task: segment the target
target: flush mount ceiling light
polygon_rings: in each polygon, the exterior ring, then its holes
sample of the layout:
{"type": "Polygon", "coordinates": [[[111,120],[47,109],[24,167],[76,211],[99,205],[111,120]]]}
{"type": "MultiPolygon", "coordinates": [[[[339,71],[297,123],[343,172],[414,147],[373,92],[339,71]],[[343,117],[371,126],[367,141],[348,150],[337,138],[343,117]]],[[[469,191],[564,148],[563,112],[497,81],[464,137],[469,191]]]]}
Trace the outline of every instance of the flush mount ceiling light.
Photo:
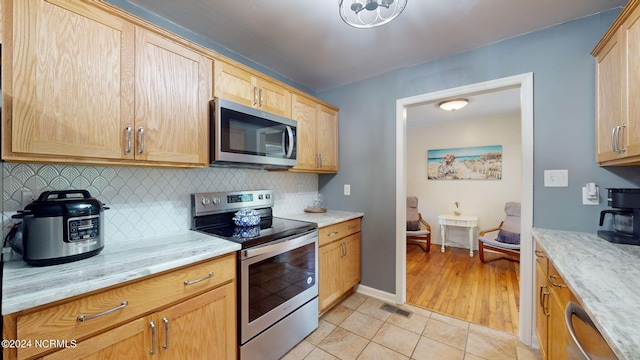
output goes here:
{"type": "Polygon", "coordinates": [[[463,108],[469,103],[469,99],[459,98],[461,99],[456,99],[444,101],[439,103],[439,107],[444,110],[449,111],[454,111],[459,110],[463,108]]]}
{"type": "Polygon", "coordinates": [[[406,6],[408,0],[339,0],[339,9],[340,15],[344,22],[351,26],[358,28],[370,28],[380,26],[391,21],[401,14],[406,6]]]}

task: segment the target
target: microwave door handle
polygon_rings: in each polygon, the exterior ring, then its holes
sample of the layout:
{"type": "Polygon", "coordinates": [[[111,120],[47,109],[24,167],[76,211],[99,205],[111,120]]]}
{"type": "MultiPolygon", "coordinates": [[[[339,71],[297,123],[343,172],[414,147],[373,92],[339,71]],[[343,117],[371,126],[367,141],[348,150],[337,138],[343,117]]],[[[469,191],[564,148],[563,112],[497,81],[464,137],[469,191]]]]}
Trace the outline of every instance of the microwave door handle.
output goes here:
{"type": "Polygon", "coordinates": [[[295,139],[294,140],[293,132],[291,126],[286,126],[287,134],[289,141],[289,148],[287,149],[286,158],[291,158],[293,151],[294,147],[294,143],[295,139]]]}

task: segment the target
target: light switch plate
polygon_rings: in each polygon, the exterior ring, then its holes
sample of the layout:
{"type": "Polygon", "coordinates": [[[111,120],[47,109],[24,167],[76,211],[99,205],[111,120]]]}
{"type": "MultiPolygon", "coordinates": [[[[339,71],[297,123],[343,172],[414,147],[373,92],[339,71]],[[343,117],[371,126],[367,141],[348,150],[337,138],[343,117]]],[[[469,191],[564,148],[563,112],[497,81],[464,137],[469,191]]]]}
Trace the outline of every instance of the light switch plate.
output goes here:
{"type": "Polygon", "coordinates": [[[544,170],[544,187],[568,187],[568,170],[544,170]]]}
{"type": "Polygon", "coordinates": [[[344,195],[346,196],[350,196],[351,191],[350,186],[350,184],[344,184],[344,195]]]}

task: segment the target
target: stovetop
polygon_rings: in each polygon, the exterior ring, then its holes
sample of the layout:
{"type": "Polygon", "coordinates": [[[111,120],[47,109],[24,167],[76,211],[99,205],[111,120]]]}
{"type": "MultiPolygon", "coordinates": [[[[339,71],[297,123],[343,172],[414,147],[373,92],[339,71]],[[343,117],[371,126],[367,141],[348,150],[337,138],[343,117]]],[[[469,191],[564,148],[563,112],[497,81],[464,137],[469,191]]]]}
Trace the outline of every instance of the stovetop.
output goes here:
{"type": "Polygon", "coordinates": [[[300,235],[317,229],[317,224],[313,223],[274,217],[270,219],[261,220],[261,224],[251,227],[242,227],[232,224],[221,226],[204,227],[196,230],[205,233],[241,244],[243,249],[260,245],[273,241],[296,235],[300,235]]]}
{"type": "Polygon", "coordinates": [[[273,217],[272,207],[274,203],[274,194],[272,190],[256,190],[254,191],[244,191],[220,193],[197,193],[191,195],[192,224],[191,229],[241,244],[243,249],[286,238],[291,236],[300,235],[317,229],[316,223],[273,217]],[[260,225],[249,227],[241,227],[234,224],[232,218],[238,210],[251,208],[257,211],[261,217],[260,225]]]}

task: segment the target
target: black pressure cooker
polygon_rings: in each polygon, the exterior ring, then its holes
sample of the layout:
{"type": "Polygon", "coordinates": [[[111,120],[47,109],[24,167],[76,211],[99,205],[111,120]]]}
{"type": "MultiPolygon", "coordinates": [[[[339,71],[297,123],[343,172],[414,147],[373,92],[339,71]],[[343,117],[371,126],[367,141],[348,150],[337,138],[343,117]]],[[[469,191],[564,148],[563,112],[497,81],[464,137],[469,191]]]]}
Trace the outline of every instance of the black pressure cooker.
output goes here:
{"type": "Polygon", "coordinates": [[[12,218],[22,219],[21,225],[16,225],[17,229],[10,234],[9,242],[16,251],[22,251],[23,260],[31,265],[38,266],[52,265],[71,262],[97,255],[104,248],[104,223],[103,216],[104,210],[108,209],[103,203],[92,197],[87,190],[66,190],[62,191],[46,191],[12,218]],[[18,246],[20,235],[22,239],[22,246],[18,246]]]}

